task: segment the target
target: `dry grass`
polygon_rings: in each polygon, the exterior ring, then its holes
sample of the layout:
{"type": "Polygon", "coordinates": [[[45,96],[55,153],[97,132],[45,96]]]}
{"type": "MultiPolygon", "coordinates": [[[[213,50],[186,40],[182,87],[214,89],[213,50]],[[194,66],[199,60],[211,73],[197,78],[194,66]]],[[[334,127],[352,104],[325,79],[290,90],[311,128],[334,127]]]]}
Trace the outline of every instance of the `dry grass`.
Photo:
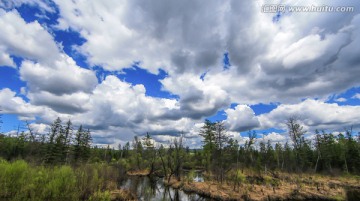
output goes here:
{"type": "Polygon", "coordinates": [[[132,176],[148,176],[150,174],[150,170],[146,169],[142,169],[144,170],[135,170],[129,171],[128,170],[127,175],[132,176]]]}
{"type": "Polygon", "coordinates": [[[120,189],[116,189],[118,190],[111,191],[111,200],[118,200],[131,201],[135,201],[137,200],[136,196],[132,194],[129,190],[120,189]]]}
{"type": "Polygon", "coordinates": [[[333,177],[314,174],[290,174],[286,173],[266,174],[262,174],[251,172],[247,172],[247,180],[238,187],[234,187],[231,182],[218,183],[214,181],[198,182],[180,182],[174,179],[170,179],[170,182],[166,184],[175,188],[182,188],[184,191],[197,193],[209,197],[220,200],[252,200],[256,201],[271,200],[287,200],[291,199],[300,200],[307,200],[311,199],[322,200],[346,200],[346,195],[345,188],[356,188],[360,189],[360,182],[358,177],[333,177]]]}

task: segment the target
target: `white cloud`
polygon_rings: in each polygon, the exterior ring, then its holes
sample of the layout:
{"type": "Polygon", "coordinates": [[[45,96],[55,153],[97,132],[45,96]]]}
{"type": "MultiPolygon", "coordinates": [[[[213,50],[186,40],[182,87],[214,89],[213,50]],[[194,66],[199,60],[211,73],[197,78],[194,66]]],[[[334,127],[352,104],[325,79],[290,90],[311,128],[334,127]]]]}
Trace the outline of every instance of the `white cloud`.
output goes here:
{"type": "Polygon", "coordinates": [[[36,21],[30,23],[26,23],[21,17],[17,11],[13,10],[13,11],[6,12],[0,8],[0,26],[2,30],[2,34],[0,36],[0,49],[4,49],[6,53],[10,55],[14,55],[25,58],[35,60],[40,60],[43,62],[51,62],[58,59],[59,51],[57,45],[53,40],[53,37],[36,21]]]}
{"type": "MultiPolygon", "coordinates": [[[[85,97],[86,101],[83,102],[83,107],[85,107],[85,111],[77,112],[70,114],[67,111],[68,118],[72,119],[76,125],[83,124],[95,131],[96,135],[105,137],[131,140],[134,135],[142,135],[148,132],[151,134],[175,135],[182,131],[189,131],[194,122],[190,119],[179,116],[176,120],[166,118],[170,113],[178,111],[177,101],[163,98],[158,98],[150,97],[145,95],[145,89],[143,85],[137,85],[133,86],[121,80],[114,76],[107,76],[103,82],[96,86],[92,93],[85,97]]],[[[77,104],[75,100],[79,100],[80,105],[82,102],[81,97],[83,97],[80,93],[80,99],[69,97],[74,99],[73,104],[77,104]]],[[[66,96],[62,95],[59,100],[66,102],[66,96]]],[[[56,104],[56,101],[48,104],[56,104]]]]}
{"type": "Polygon", "coordinates": [[[39,135],[44,135],[48,134],[50,127],[49,125],[41,123],[32,123],[30,124],[29,125],[29,126],[33,133],[39,137],[39,135]]]}
{"type": "Polygon", "coordinates": [[[70,114],[82,112],[87,111],[89,108],[88,104],[89,100],[89,94],[83,92],[79,92],[70,94],[56,95],[45,91],[41,91],[39,92],[30,92],[27,96],[30,100],[30,101],[33,105],[46,106],[51,108],[56,111],[60,113],[65,113],[70,114]]]}
{"type": "Polygon", "coordinates": [[[348,100],[345,98],[341,97],[334,100],[337,102],[346,102],[348,100]]]}
{"type": "Polygon", "coordinates": [[[265,143],[267,143],[270,139],[271,144],[273,144],[273,145],[277,143],[279,143],[283,145],[288,141],[290,140],[288,136],[286,135],[288,134],[282,134],[274,132],[272,132],[270,133],[265,135],[264,134],[262,138],[258,138],[257,141],[261,141],[265,143]]]}
{"type": "Polygon", "coordinates": [[[0,1],[0,8],[8,9],[12,9],[16,7],[20,7],[21,5],[26,4],[33,6],[38,6],[44,13],[44,11],[53,13],[54,11],[55,13],[55,9],[49,5],[50,3],[50,1],[44,0],[19,0],[3,1],[4,0],[0,1]]]}
{"type": "Polygon", "coordinates": [[[258,118],[256,117],[254,112],[249,106],[245,105],[238,105],[233,109],[226,109],[225,112],[227,114],[227,118],[224,123],[228,126],[230,131],[235,131],[240,132],[244,131],[251,130],[258,127],[260,124],[258,118]]]}
{"type": "MultiPolygon", "coordinates": [[[[58,95],[61,94],[82,91],[90,92],[98,82],[94,72],[79,67],[72,58],[62,52],[58,44],[54,41],[53,36],[49,33],[36,21],[27,24],[15,10],[7,12],[0,9],[0,25],[2,28],[2,33],[0,37],[0,54],[2,50],[4,52],[1,54],[6,56],[13,55],[27,59],[21,63],[20,71],[21,79],[27,82],[30,91],[47,91],[58,95]]],[[[13,64],[13,61],[5,60],[0,60],[9,64],[13,64]]]]}
{"type": "Polygon", "coordinates": [[[35,92],[42,91],[46,91],[57,95],[68,94],[82,91],[87,92],[91,92],[97,83],[97,79],[94,72],[89,70],[78,67],[73,59],[65,54],[61,54],[59,59],[54,61],[50,64],[35,63],[31,61],[24,61],[20,68],[20,75],[22,80],[27,82],[27,84],[30,90],[35,92]]]}
{"type": "Polygon", "coordinates": [[[360,93],[356,93],[353,97],[352,95],[352,99],[360,99],[360,93]]]}
{"type": "Polygon", "coordinates": [[[0,66],[6,66],[13,67],[15,68],[16,66],[12,59],[11,59],[10,55],[6,53],[3,49],[5,48],[1,46],[0,47],[0,66]]]}
{"type": "Polygon", "coordinates": [[[7,88],[5,88],[0,90],[0,108],[2,111],[2,113],[18,114],[22,120],[34,119],[35,115],[37,115],[43,112],[43,108],[34,106],[26,102],[21,98],[17,96],[16,97],[16,93],[7,88]]]}
{"type": "MultiPolygon", "coordinates": [[[[82,2],[58,1],[61,17],[57,28],[64,29],[71,28],[78,31],[87,41],[76,49],[84,54],[92,65],[101,65],[106,69],[119,70],[129,66],[135,61],[142,61],[141,66],[154,74],[160,66],[170,75],[163,81],[164,89],[180,96],[180,107],[195,111],[192,117],[198,117],[212,113],[228,104],[221,98],[225,96],[228,101],[243,104],[278,102],[294,103],[306,97],[323,99],[334,93],[338,93],[360,83],[354,75],[358,74],[358,63],[350,64],[341,64],[343,53],[359,41],[356,27],[358,23],[358,12],[348,13],[334,13],[330,15],[322,13],[295,13],[282,15],[279,23],[272,23],[273,14],[261,13],[261,7],[266,1],[243,3],[229,0],[224,2],[208,1],[206,8],[199,1],[183,2],[163,2],[147,4],[139,1],[110,3],[106,1],[88,3],[82,2]],[[222,71],[221,59],[224,51],[228,51],[232,66],[229,71],[222,71]],[[206,91],[221,92],[221,96],[205,95],[206,91]],[[203,83],[197,77],[208,71],[203,83]],[[337,72],[346,72],[345,68],[353,72],[351,76],[337,72]],[[332,81],[335,75],[339,75],[336,79],[341,80],[341,84],[332,81]],[[197,100],[192,104],[188,104],[186,100],[197,100]],[[192,92],[183,88],[195,89],[192,92]],[[330,22],[339,20],[340,24],[330,22]],[[209,107],[204,104],[210,102],[209,107]]],[[[330,5],[341,5],[342,1],[332,1],[330,5]]],[[[315,3],[305,0],[302,4],[315,3]]],[[[326,1],[315,2],[320,5],[326,1]]],[[[353,53],[346,56],[355,57],[353,53]]]]}
{"type": "Polygon", "coordinates": [[[231,103],[227,92],[222,89],[218,85],[211,83],[207,83],[202,80],[198,76],[190,74],[184,74],[174,77],[170,76],[161,81],[164,89],[174,93],[180,96],[179,104],[181,112],[184,116],[192,118],[197,119],[215,114],[219,109],[228,107],[231,103]]]}
{"type": "Polygon", "coordinates": [[[336,103],[325,103],[318,100],[314,100],[309,99],[297,104],[284,104],[280,105],[269,113],[260,115],[259,118],[262,128],[265,129],[273,127],[283,129],[287,129],[285,123],[289,117],[296,116],[304,126],[305,130],[312,132],[316,129],[321,130],[333,130],[337,131],[342,130],[346,127],[354,126],[355,129],[360,127],[359,121],[360,117],[360,106],[340,106],[336,103]]]}

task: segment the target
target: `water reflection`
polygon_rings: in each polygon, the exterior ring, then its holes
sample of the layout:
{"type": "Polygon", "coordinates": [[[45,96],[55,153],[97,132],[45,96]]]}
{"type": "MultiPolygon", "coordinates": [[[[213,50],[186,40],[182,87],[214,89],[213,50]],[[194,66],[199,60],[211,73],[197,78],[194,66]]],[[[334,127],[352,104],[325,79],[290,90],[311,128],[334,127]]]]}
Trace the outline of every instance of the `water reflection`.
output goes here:
{"type": "Polygon", "coordinates": [[[127,179],[121,184],[121,188],[128,189],[137,196],[138,199],[144,201],[161,201],[159,200],[168,201],[209,201],[212,199],[205,198],[200,196],[196,194],[188,194],[181,190],[170,188],[172,187],[165,187],[162,179],[155,177],[142,177],[132,176],[127,179]]]}

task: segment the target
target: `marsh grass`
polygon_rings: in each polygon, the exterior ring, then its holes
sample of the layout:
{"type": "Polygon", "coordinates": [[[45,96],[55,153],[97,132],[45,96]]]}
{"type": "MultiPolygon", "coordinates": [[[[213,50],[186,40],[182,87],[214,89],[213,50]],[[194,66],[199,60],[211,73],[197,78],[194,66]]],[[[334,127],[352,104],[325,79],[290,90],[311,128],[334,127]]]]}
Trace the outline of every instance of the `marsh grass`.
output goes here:
{"type": "Polygon", "coordinates": [[[11,200],[17,201],[18,200],[31,200],[52,200],[56,201],[69,200],[110,200],[110,194],[108,190],[111,190],[116,188],[115,182],[117,173],[112,167],[102,164],[87,164],[79,167],[73,168],[67,165],[51,167],[39,166],[32,166],[22,160],[18,160],[13,162],[8,162],[4,160],[0,159],[0,199],[11,200]]]}

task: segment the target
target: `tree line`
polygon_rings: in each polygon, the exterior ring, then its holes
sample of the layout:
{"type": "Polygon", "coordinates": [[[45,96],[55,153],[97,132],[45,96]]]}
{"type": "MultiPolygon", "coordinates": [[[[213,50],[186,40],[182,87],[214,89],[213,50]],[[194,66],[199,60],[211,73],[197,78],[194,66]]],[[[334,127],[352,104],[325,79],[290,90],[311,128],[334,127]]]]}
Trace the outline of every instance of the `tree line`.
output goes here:
{"type": "Polygon", "coordinates": [[[0,136],[0,157],[9,160],[20,158],[36,163],[53,165],[102,162],[115,165],[129,171],[148,170],[149,174],[164,176],[169,179],[174,177],[180,180],[184,171],[194,169],[201,169],[206,171],[210,177],[220,182],[234,178],[234,174],[238,174],[238,170],[250,169],[261,172],[285,171],[290,172],[305,172],[331,174],[360,174],[360,136],[353,136],[353,131],[349,129],[336,135],[325,131],[316,131],[314,139],[306,139],[304,129],[295,118],[290,118],[286,121],[290,141],[283,144],[279,142],[274,144],[270,141],[258,140],[256,131],[248,131],[248,139],[243,145],[239,145],[238,141],[228,136],[226,128],[223,122],[212,122],[206,119],[198,135],[202,137],[202,149],[191,149],[185,146],[183,133],[179,133],[167,146],[161,145],[155,146],[154,141],[148,132],[144,137],[136,136],[132,142],[128,142],[124,145],[119,145],[116,149],[110,146],[103,148],[90,145],[92,140],[90,131],[81,126],[75,131],[70,120],[63,124],[59,117],[51,124],[49,134],[39,137],[29,128],[29,132],[21,132],[18,137],[0,136]]]}
{"type": "MultiPolygon", "coordinates": [[[[221,182],[229,178],[237,169],[252,169],[261,172],[283,171],[293,173],[305,172],[312,173],[337,174],[360,174],[360,136],[354,136],[352,130],[348,129],[341,133],[335,134],[323,131],[316,131],[314,139],[305,139],[306,132],[300,124],[295,118],[289,118],[286,123],[288,130],[290,141],[283,144],[279,142],[274,144],[270,141],[258,140],[256,131],[248,131],[248,139],[244,145],[239,145],[238,141],[228,136],[223,122],[212,122],[206,119],[199,133],[202,138],[202,149],[191,149],[184,147],[183,138],[181,134],[170,143],[169,147],[165,148],[162,144],[157,149],[153,146],[149,146],[150,135],[146,135],[141,141],[137,136],[132,143],[132,149],[126,159],[122,161],[130,167],[137,169],[149,169],[153,172],[157,170],[166,176],[170,176],[174,175],[179,179],[183,169],[203,169],[210,173],[213,178],[221,182]]],[[[117,151],[121,152],[128,151],[129,144],[122,149],[117,151]]]]}
{"type": "Polygon", "coordinates": [[[50,125],[50,130],[47,135],[37,135],[27,122],[28,132],[23,131],[15,136],[0,135],[0,157],[10,161],[16,159],[24,159],[37,164],[55,165],[72,164],[86,162],[90,157],[92,138],[89,129],[84,129],[81,125],[75,132],[71,121],[69,119],[64,126],[61,120],[62,119],[58,118],[50,125]]]}

